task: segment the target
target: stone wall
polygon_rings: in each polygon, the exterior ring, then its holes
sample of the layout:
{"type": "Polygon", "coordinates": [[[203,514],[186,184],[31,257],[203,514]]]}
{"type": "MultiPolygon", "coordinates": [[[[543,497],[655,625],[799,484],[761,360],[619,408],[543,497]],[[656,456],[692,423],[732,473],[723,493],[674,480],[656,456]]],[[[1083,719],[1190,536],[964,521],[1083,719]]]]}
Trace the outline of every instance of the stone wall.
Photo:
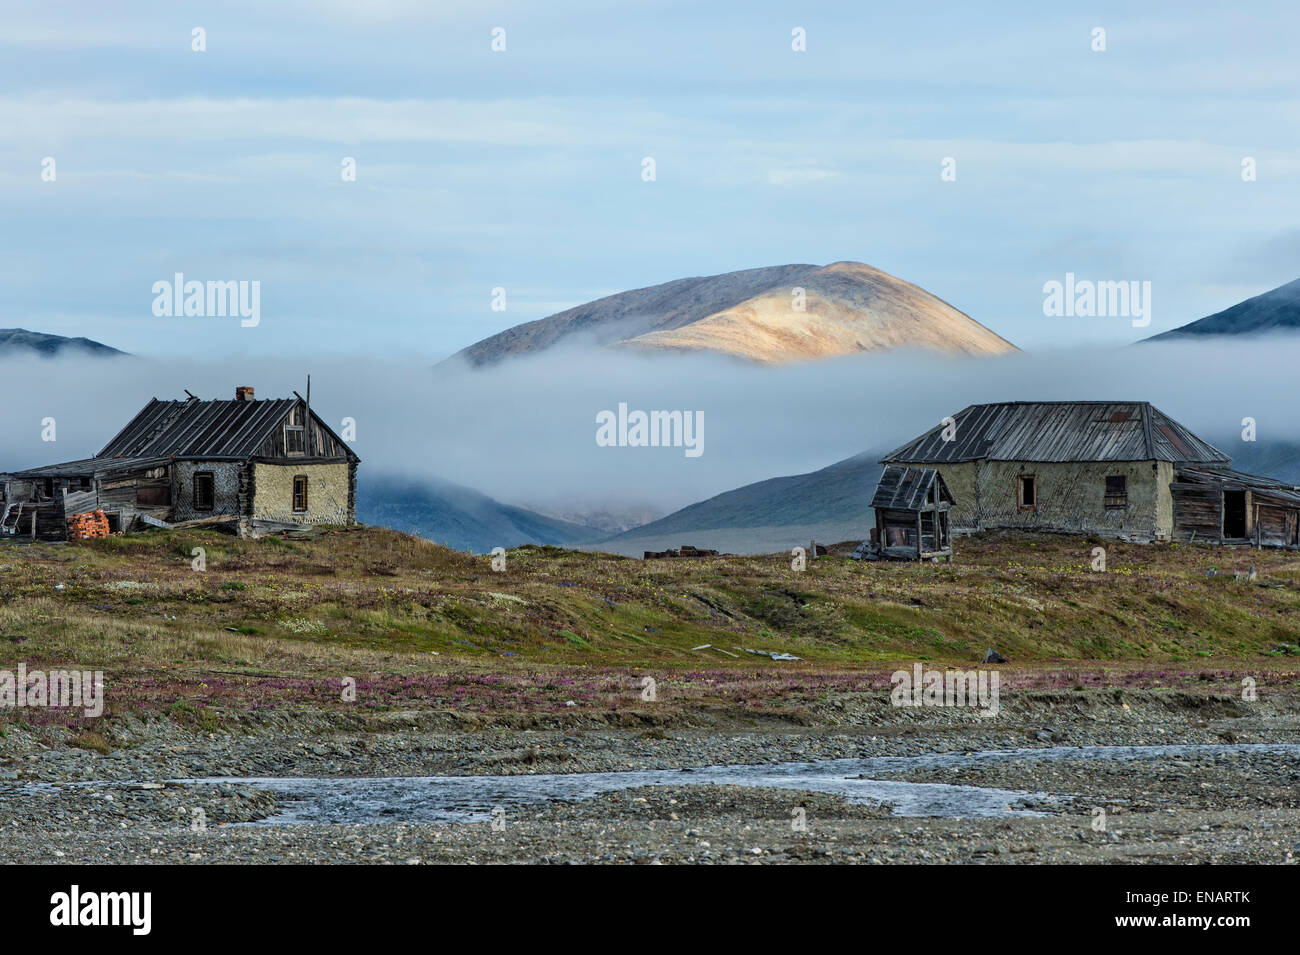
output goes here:
{"type": "Polygon", "coordinates": [[[280,465],[261,463],[253,464],[253,503],[251,517],[256,520],[309,524],[347,524],[353,519],[349,511],[350,489],[348,462],[280,465]],[[293,511],[293,478],[304,474],[308,479],[308,509],[304,512],[293,511]]]}
{"type": "Polygon", "coordinates": [[[978,490],[981,522],[984,527],[1082,531],[1151,538],[1158,533],[1157,510],[1158,490],[1153,462],[1048,463],[985,462],[980,469],[978,490]],[[1127,476],[1127,505],[1121,508],[1105,507],[1105,478],[1112,475],[1127,476]],[[1037,482],[1037,506],[1030,510],[1019,506],[1019,478],[1033,474],[1037,482]]]}
{"type": "Polygon", "coordinates": [[[238,515],[240,511],[240,463],[227,461],[178,461],[173,464],[172,504],[171,513],[173,522],[181,522],[219,515],[238,515]],[[213,472],[214,478],[214,508],[210,510],[197,510],[194,506],[194,473],[203,471],[213,472]]]}
{"type": "Polygon", "coordinates": [[[1175,468],[1171,462],[1157,462],[1155,479],[1156,487],[1156,537],[1160,539],[1172,539],[1174,528],[1174,519],[1173,498],[1170,486],[1175,478],[1175,468]]]}
{"type": "Polygon", "coordinates": [[[1172,533],[1173,508],[1169,485],[1174,473],[1171,465],[1155,462],[1025,463],[980,461],[946,465],[911,464],[915,467],[937,467],[954,498],[950,525],[957,531],[1003,528],[1088,532],[1141,539],[1166,538],[1172,533]],[[1105,507],[1106,476],[1123,475],[1127,478],[1127,504],[1123,507],[1105,507]],[[1032,509],[1019,506],[1019,478],[1033,474],[1037,483],[1037,505],[1032,509]]]}

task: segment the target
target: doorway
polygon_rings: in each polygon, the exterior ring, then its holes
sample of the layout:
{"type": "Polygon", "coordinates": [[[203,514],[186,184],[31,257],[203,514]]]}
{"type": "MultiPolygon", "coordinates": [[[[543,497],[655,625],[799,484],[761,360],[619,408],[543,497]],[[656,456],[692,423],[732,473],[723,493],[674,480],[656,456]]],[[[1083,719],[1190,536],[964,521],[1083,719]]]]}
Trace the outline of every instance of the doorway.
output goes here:
{"type": "Polygon", "coordinates": [[[1246,537],[1246,512],[1245,491],[1232,491],[1224,490],[1223,495],[1223,538],[1228,539],[1241,539],[1246,537]]]}

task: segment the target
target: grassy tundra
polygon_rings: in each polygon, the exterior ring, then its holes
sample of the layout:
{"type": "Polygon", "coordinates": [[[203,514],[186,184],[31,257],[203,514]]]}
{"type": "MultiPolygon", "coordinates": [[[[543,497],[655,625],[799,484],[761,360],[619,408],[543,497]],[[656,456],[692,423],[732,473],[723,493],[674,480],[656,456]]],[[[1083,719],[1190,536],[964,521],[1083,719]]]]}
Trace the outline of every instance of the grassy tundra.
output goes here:
{"type": "MultiPolygon", "coordinates": [[[[673,689],[659,715],[709,709],[793,717],[833,695],[888,688],[888,672],[917,661],[970,667],[992,645],[1013,661],[1000,667],[1006,689],[1135,686],[1228,690],[1245,674],[1269,673],[1294,688],[1300,671],[1300,554],[1128,543],[1059,536],[987,536],[959,541],[953,564],[860,563],[845,559],[843,547],[795,572],[787,555],[648,561],[529,546],[509,551],[504,572],[493,572],[487,556],[471,556],[380,528],[331,528],[303,540],[239,540],[209,532],[162,531],[69,544],[8,544],[0,548],[0,667],[103,669],[109,715],[160,713],[202,729],[217,729],[259,710],[430,710],[487,720],[549,713],[560,719],[641,709],[639,676],[648,672],[673,689]],[[804,662],[774,662],[743,649],[793,652],[804,662]],[[1105,572],[1091,570],[1093,547],[1107,548],[1105,572]],[[356,702],[344,701],[340,688],[344,679],[356,680],[356,702]],[[203,548],[206,570],[194,570],[195,548],[203,548]]],[[[67,712],[0,709],[0,721],[77,723],[67,712]]]]}

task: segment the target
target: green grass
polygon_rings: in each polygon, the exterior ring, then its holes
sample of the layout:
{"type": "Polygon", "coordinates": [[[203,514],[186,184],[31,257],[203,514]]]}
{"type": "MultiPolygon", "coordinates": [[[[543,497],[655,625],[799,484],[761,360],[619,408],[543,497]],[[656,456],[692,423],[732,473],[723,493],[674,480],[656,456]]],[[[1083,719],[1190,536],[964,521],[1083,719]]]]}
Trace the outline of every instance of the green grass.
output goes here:
{"type": "Polygon", "coordinates": [[[793,572],[786,555],[647,561],[543,547],[510,550],[505,573],[492,572],[489,557],[474,557],[380,528],[323,530],[314,541],[238,540],[212,532],[161,531],[64,545],[7,545],[0,549],[0,634],[21,635],[24,659],[147,669],[215,665],[234,659],[268,672],[305,672],[442,658],[499,662],[504,656],[550,664],[734,665],[732,656],[691,651],[696,646],[785,650],[820,664],[863,664],[900,658],[970,663],[992,645],[1016,662],[1260,659],[1281,644],[1300,644],[1300,557],[1293,553],[1108,543],[1108,573],[1093,573],[1088,566],[1089,544],[1084,538],[993,536],[959,540],[953,564],[856,563],[839,552],[793,572]],[[1233,582],[1231,569],[1254,563],[1260,572],[1255,584],[1233,582]],[[206,550],[206,572],[190,567],[195,546],[206,550]]]}

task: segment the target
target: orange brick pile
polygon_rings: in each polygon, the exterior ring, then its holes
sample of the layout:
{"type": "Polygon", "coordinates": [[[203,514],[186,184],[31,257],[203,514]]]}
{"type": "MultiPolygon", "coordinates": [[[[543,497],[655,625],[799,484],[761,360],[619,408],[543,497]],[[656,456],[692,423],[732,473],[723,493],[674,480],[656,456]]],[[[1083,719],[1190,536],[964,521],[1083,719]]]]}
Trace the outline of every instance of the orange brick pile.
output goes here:
{"type": "Polygon", "coordinates": [[[109,537],[109,527],[107,517],[101,509],[93,511],[75,514],[67,518],[69,540],[78,540],[105,537],[109,537]]]}

